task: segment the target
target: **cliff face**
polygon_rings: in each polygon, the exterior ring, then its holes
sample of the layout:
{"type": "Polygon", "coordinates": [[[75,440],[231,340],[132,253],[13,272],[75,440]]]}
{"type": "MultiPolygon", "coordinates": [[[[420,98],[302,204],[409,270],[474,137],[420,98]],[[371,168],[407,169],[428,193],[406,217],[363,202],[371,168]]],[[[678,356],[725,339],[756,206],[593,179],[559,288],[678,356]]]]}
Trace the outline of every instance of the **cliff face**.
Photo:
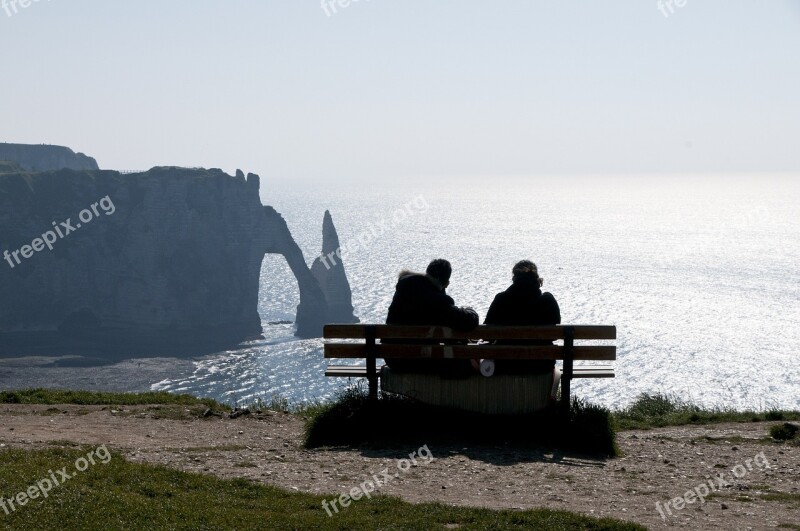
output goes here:
{"type": "Polygon", "coordinates": [[[124,355],[153,354],[176,351],[189,353],[210,352],[231,346],[262,332],[257,307],[260,271],[265,251],[285,255],[300,284],[301,305],[298,309],[298,336],[318,336],[328,314],[326,299],[280,215],[260,203],[258,175],[238,173],[234,178],[218,170],[156,168],[141,174],[123,175],[113,171],[82,171],[64,170],[35,174],[17,172],[0,175],[0,343],[0,351],[16,353],[75,350],[124,355]]]}
{"type": "Polygon", "coordinates": [[[34,172],[40,172],[64,169],[83,170],[98,170],[98,165],[94,158],[89,157],[81,153],[76,153],[69,148],[62,146],[0,143],[0,161],[14,161],[24,170],[34,172]]]}
{"type": "Polygon", "coordinates": [[[10,161],[6,161],[0,160],[0,174],[7,173],[21,173],[24,171],[16,162],[10,161]]]}
{"type": "Polygon", "coordinates": [[[168,346],[193,343],[191,337],[223,344],[261,332],[257,306],[258,280],[262,259],[266,233],[257,189],[218,170],[199,171],[174,168],[156,168],[143,174],[125,175],[109,171],[79,172],[68,170],[38,174],[6,174],[0,178],[0,252],[4,253],[0,268],[0,293],[4,294],[0,314],[0,331],[20,333],[43,332],[56,333],[55,344],[64,338],[82,343],[136,349],[165,342],[168,346]]]}

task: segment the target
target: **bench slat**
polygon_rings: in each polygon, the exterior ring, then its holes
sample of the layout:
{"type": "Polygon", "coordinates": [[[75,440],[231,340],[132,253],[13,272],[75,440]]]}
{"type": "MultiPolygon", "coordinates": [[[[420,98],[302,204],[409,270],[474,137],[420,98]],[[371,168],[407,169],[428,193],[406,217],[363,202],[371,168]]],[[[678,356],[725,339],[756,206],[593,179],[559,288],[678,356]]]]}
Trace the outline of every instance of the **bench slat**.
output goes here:
{"type": "MultiPolygon", "coordinates": [[[[573,378],[615,378],[614,368],[610,366],[575,366],[573,378]]],[[[325,376],[334,377],[367,377],[367,371],[366,366],[361,365],[355,366],[329,365],[326,369],[325,376]]]]}
{"type": "Polygon", "coordinates": [[[609,366],[575,366],[573,369],[573,378],[615,378],[615,371],[613,367],[609,366]]]}
{"type": "MultiPolygon", "coordinates": [[[[483,325],[470,332],[458,332],[446,327],[432,326],[368,325],[375,327],[377,339],[443,339],[443,338],[484,340],[507,339],[522,339],[555,340],[564,339],[566,326],[491,326],[483,325]]],[[[367,324],[329,324],[324,327],[324,339],[361,339],[365,337],[367,324]]],[[[616,340],[616,326],[575,325],[575,340],[616,340]]]]}
{"type": "Polygon", "coordinates": [[[367,377],[367,367],[362,365],[355,366],[329,365],[326,369],[325,376],[342,377],[367,377]]]}
{"type": "MultiPolygon", "coordinates": [[[[532,346],[474,345],[454,345],[450,346],[438,345],[428,346],[393,344],[376,345],[376,356],[382,358],[402,358],[475,359],[513,359],[552,360],[563,359],[564,347],[555,345],[532,346]]],[[[351,343],[329,343],[324,345],[324,358],[366,358],[366,345],[351,343]]],[[[612,361],[616,359],[616,346],[575,346],[574,351],[574,360],[599,360],[612,361]]]]}

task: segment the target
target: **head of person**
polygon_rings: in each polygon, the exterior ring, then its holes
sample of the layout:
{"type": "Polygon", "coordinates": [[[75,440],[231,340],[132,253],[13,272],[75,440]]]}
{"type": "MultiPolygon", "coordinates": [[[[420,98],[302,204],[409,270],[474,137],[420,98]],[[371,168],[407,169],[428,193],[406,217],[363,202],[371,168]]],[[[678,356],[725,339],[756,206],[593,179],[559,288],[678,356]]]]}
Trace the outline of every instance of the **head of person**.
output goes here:
{"type": "Polygon", "coordinates": [[[514,265],[512,272],[513,284],[522,283],[532,283],[541,287],[543,284],[543,279],[538,274],[538,269],[535,263],[528,260],[523,260],[514,265]]]}
{"type": "Polygon", "coordinates": [[[450,262],[444,259],[434,259],[428,266],[426,270],[426,274],[438,282],[442,287],[442,289],[446,288],[449,284],[449,280],[451,276],[452,270],[450,262]]]}

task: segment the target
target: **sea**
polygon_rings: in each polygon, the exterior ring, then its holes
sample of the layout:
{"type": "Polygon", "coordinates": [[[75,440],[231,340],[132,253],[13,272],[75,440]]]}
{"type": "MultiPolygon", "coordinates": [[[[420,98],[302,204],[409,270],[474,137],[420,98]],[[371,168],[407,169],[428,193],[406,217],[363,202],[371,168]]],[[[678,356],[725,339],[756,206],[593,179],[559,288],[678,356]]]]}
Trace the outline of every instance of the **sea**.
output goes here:
{"type": "MultiPolygon", "coordinates": [[[[799,175],[636,176],[473,178],[382,183],[319,183],[308,185],[262,179],[262,200],[281,212],[309,263],[321,253],[323,213],[330,210],[344,251],[344,267],[351,286],[355,311],[361,322],[383,323],[401,269],[422,271],[432,258],[446,258],[454,265],[449,292],[458,305],[474,307],[482,319],[495,294],[509,287],[513,263],[525,258],[536,262],[546,290],[558,299],[564,323],[616,325],[618,333],[615,379],[577,380],[574,394],[610,408],[623,408],[643,393],[664,393],[704,406],[762,410],[774,408],[800,409],[800,180],[799,175]]],[[[324,377],[323,339],[295,339],[291,323],[300,297],[296,282],[282,256],[266,255],[261,272],[259,310],[264,326],[264,339],[250,342],[237,349],[184,360],[139,360],[97,370],[90,367],[54,367],[42,361],[39,374],[7,361],[0,370],[19,386],[36,385],[131,390],[159,390],[205,396],[231,404],[278,399],[294,404],[331,400],[353,381],[324,377]]]]}

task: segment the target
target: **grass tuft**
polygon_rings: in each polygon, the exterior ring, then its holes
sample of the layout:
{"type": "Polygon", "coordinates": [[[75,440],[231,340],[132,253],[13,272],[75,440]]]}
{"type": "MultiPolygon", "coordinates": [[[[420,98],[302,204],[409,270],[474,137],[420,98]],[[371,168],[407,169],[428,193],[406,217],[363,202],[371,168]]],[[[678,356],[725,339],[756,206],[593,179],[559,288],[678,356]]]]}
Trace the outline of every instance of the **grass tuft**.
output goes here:
{"type": "Polygon", "coordinates": [[[641,394],[629,407],[613,413],[613,417],[619,430],[648,429],[659,427],[688,425],[689,424],[708,424],[726,422],[756,422],[782,420],[800,420],[800,412],[773,410],[759,412],[755,411],[739,411],[723,408],[704,408],[675,396],[663,394],[641,394]]]}
{"type": "Polygon", "coordinates": [[[771,437],[776,440],[783,441],[788,441],[797,438],[800,431],[800,427],[790,423],[784,423],[784,424],[772,426],[769,432],[771,437]]]}
{"type": "Polygon", "coordinates": [[[327,404],[319,400],[295,404],[285,397],[275,393],[269,396],[257,397],[241,402],[234,400],[232,403],[232,409],[246,409],[257,412],[262,411],[271,411],[283,413],[290,413],[302,417],[314,416],[322,409],[326,408],[327,404]]]}

